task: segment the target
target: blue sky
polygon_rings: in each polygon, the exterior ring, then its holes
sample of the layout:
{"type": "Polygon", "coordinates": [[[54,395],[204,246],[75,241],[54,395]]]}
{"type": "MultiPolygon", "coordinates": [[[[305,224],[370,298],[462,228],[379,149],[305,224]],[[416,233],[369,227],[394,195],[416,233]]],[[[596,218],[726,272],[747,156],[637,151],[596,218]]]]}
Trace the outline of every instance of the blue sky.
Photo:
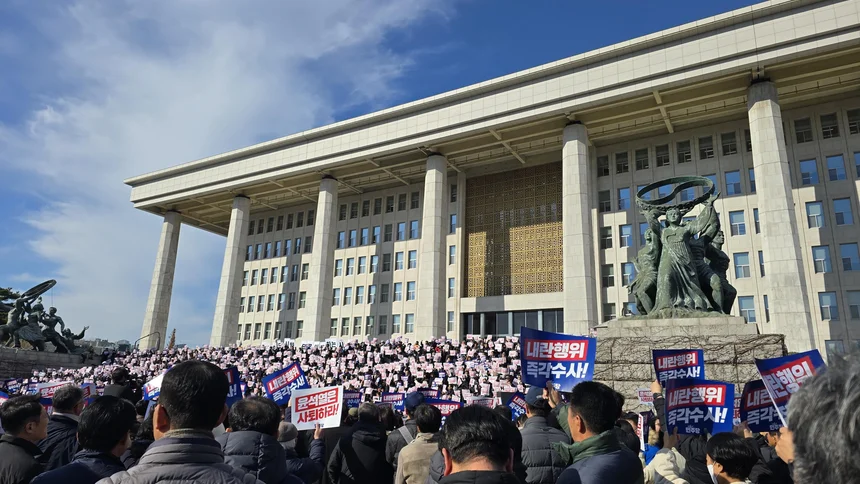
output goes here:
{"type": "MultiPolygon", "coordinates": [[[[10,0],[0,3],[0,175],[0,207],[4,207],[0,241],[0,285],[24,289],[51,277],[60,282],[46,298],[73,327],[91,326],[91,334],[112,339],[138,338],[160,229],[159,218],[133,210],[121,179],[457,88],[751,4],[747,1],[691,2],[676,0],[587,2],[536,0],[353,0],[299,1],[165,0],[152,2],[83,0],[44,2],[10,0]]],[[[186,227],[182,231],[170,321],[180,343],[201,344],[207,342],[225,239],[186,227]]]]}

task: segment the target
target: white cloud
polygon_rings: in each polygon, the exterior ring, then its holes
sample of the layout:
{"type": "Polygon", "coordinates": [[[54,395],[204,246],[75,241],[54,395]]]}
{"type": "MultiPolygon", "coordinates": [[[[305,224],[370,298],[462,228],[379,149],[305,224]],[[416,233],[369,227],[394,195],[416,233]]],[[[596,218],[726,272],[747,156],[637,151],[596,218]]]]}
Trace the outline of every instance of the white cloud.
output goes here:
{"type": "MultiPolygon", "coordinates": [[[[335,92],[347,92],[350,104],[375,106],[392,101],[393,82],[411,62],[408,55],[394,53],[385,46],[385,36],[394,29],[402,29],[429,15],[444,14],[440,3],[430,0],[328,0],[320,2],[171,0],[156,2],[79,0],[51,11],[25,11],[51,49],[36,73],[51,72],[56,81],[49,93],[30,93],[44,101],[23,123],[0,126],[0,162],[10,169],[17,186],[46,199],[42,208],[24,216],[37,235],[28,247],[46,263],[33,272],[50,274],[58,280],[54,300],[64,319],[75,327],[90,325],[92,334],[111,339],[137,339],[140,329],[161,221],[133,209],[121,179],[330,122],[339,107],[334,105],[335,92]]],[[[178,327],[178,341],[195,344],[207,342],[224,239],[185,226],[181,238],[169,328],[178,327]]],[[[27,45],[27,39],[5,37],[3,45],[27,45]]]]}

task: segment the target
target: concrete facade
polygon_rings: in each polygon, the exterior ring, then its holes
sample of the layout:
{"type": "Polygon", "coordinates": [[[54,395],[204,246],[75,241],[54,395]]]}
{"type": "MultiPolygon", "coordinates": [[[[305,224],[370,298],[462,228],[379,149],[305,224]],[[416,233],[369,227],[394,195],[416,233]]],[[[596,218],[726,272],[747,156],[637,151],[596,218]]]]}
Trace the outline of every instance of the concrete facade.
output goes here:
{"type": "Polygon", "coordinates": [[[172,293],[181,224],[181,215],[174,211],[170,211],[165,214],[156,259],[151,286],[147,302],[141,334],[140,348],[156,348],[166,343],[169,312],[172,293]]]}
{"type": "MultiPolygon", "coordinates": [[[[316,212],[311,260],[308,275],[309,289],[306,298],[308,321],[328,321],[331,317],[331,308],[332,280],[330,276],[333,272],[334,267],[335,221],[335,212],[338,200],[336,179],[326,178],[321,181],[319,197],[316,212]]],[[[323,339],[323,325],[319,324],[308,327],[308,339],[312,341],[319,341],[323,339]]]]}
{"type": "MultiPolygon", "coordinates": [[[[249,255],[243,263],[232,249],[226,252],[212,341],[255,343],[280,338],[423,338],[433,336],[459,337],[468,332],[515,332],[521,324],[579,333],[621,315],[631,302],[627,291],[644,221],[632,202],[638,187],[673,175],[711,176],[723,195],[715,202],[727,238],[723,249],[732,260],[729,279],[739,292],[733,313],[758,326],[759,333],[784,333],[791,352],[813,347],[838,352],[860,342],[860,256],[855,256],[860,205],[860,74],[855,63],[860,53],[860,1],[775,0],[719,15],[408,104],[127,180],[135,207],[155,213],[181,212],[182,223],[223,235],[249,255]],[[464,201],[471,180],[552,163],[561,165],[562,231],[557,240],[564,252],[564,287],[560,292],[526,293],[499,292],[482,297],[464,297],[467,280],[481,276],[469,261],[469,247],[479,237],[464,201]],[[333,210],[332,248],[319,239],[322,192],[333,210]],[[234,198],[239,193],[251,200],[243,212],[252,225],[236,232],[234,198]],[[242,312],[225,310],[235,290],[242,312]],[[319,182],[321,172],[338,180],[327,187],[319,182]],[[444,163],[427,161],[432,153],[444,156],[444,163]],[[235,288],[227,289],[225,279],[235,278],[235,288]]],[[[497,200],[496,216],[506,228],[510,219],[533,220],[528,211],[543,207],[538,189],[529,200],[497,200]]],[[[493,253],[503,258],[515,241],[502,241],[493,253]]]]}
{"type": "Polygon", "coordinates": [[[217,297],[210,346],[221,346],[228,345],[233,342],[234,325],[239,313],[239,290],[243,268],[243,252],[245,248],[246,232],[249,221],[250,198],[242,196],[235,196],[233,203],[228,234],[217,297]]]}

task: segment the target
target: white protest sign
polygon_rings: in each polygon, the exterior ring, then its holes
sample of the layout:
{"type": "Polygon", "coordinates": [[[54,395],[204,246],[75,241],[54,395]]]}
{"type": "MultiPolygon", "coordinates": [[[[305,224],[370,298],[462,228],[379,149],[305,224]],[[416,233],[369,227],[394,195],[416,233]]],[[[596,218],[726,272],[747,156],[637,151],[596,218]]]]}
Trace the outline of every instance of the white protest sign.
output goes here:
{"type": "Polygon", "coordinates": [[[39,383],[36,388],[38,393],[40,394],[42,398],[52,398],[56,390],[64,386],[69,385],[73,385],[73,382],[69,381],[63,382],[55,382],[39,383]]]}
{"type": "Polygon", "coordinates": [[[339,428],[343,402],[343,386],[337,386],[320,388],[298,389],[293,391],[290,398],[291,420],[298,430],[306,430],[313,429],[317,423],[324,428],[339,428]]]}
{"type": "Polygon", "coordinates": [[[637,393],[638,399],[640,404],[646,405],[653,406],[653,394],[650,389],[642,388],[638,388],[637,393]]]}

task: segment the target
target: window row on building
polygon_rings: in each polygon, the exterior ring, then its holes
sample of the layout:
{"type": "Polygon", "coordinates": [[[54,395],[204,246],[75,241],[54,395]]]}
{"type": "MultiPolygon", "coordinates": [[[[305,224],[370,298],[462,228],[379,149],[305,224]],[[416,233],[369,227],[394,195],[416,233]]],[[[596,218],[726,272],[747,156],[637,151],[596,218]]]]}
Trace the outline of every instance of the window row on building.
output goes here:
{"type": "MultiPolygon", "coordinates": [[[[633,167],[637,171],[650,169],[652,166],[661,167],[672,165],[672,144],[666,143],[654,146],[652,150],[647,147],[638,148],[631,151],[625,150],[597,157],[597,177],[606,177],[611,173],[620,174],[629,173],[633,167]]],[[[691,163],[694,158],[704,161],[715,158],[716,149],[723,157],[739,154],[739,136],[735,130],[720,133],[716,140],[713,135],[701,136],[691,140],[682,140],[674,142],[674,159],[677,164],[691,163]]],[[[830,113],[819,116],[821,139],[839,138],[840,134],[839,117],[837,113],[830,113]]],[[[793,124],[796,144],[808,143],[814,140],[812,119],[808,117],[795,120],[793,124]]],[[[860,134],[860,108],[847,111],[848,131],[851,135],[860,134]]],[[[745,129],[743,138],[745,152],[752,152],[751,134],[749,129],[745,129]]]]}
{"type": "Polygon", "coordinates": [[[307,280],[309,277],[309,263],[303,263],[300,267],[298,263],[291,266],[284,265],[280,267],[280,272],[277,267],[249,270],[243,271],[243,286],[249,286],[291,282],[295,282],[299,280],[307,280]]]}
{"type": "MultiPolygon", "coordinates": [[[[848,177],[843,154],[824,155],[826,179],[830,181],[836,181],[847,180],[848,177]]],[[[808,186],[820,183],[818,160],[817,158],[804,158],[799,162],[800,182],[800,186],[808,186]]],[[[852,176],[860,177],[860,152],[853,153],[854,163],[852,176]]]]}
{"type": "MultiPolygon", "coordinates": [[[[374,215],[382,215],[384,206],[384,213],[391,213],[405,211],[408,209],[413,210],[421,208],[419,191],[413,191],[409,193],[401,193],[384,197],[380,197],[347,203],[339,204],[338,217],[338,221],[344,221],[374,215]]],[[[449,187],[449,202],[457,202],[457,185],[452,183],[449,187]]]]}
{"type": "Polygon", "coordinates": [[[311,253],[313,244],[313,236],[306,236],[305,238],[288,239],[283,241],[279,240],[272,242],[259,243],[246,246],[245,260],[248,261],[265,259],[283,257],[305,253],[311,253]],[[301,246],[304,240],[304,247],[301,246]]]}
{"type": "Polygon", "coordinates": [[[284,215],[271,216],[253,221],[249,223],[248,235],[267,233],[284,230],[290,230],[294,228],[301,228],[305,226],[312,226],[314,223],[314,216],[315,212],[312,208],[307,211],[307,217],[305,220],[305,212],[301,211],[284,215]]]}
{"type": "MultiPolygon", "coordinates": [[[[857,243],[843,243],[838,245],[840,266],[844,272],[860,271],[860,254],[857,243]]],[[[826,245],[811,247],[814,273],[830,273],[834,271],[832,266],[830,246],[826,245]]]]}
{"type": "Polygon", "coordinates": [[[274,322],[274,326],[272,322],[239,324],[239,331],[238,335],[239,339],[243,341],[279,339],[286,338],[290,339],[303,337],[303,321],[300,320],[295,322],[295,334],[293,334],[293,321],[278,322],[274,322]],[[274,327],[274,333],[272,331],[274,327]]]}
{"type": "MultiPolygon", "coordinates": [[[[239,313],[246,312],[250,313],[257,312],[288,310],[296,309],[296,292],[290,292],[288,293],[274,294],[243,297],[240,298],[239,313]]],[[[306,291],[298,292],[298,309],[306,308],[306,291]]]]}
{"type": "MultiPolygon", "coordinates": [[[[382,303],[386,303],[390,300],[397,302],[404,300],[404,283],[400,282],[396,282],[391,284],[385,283],[378,285],[379,289],[378,298],[377,297],[377,285],[368,285],[366,292],[364,286],[357,286],[353,292],[353,287],[337,288],[333,288],[332,301],[332,306],[359,304],[365,304],[365,292],[367,295],[366,304],[382,303]],[[393,287],[393,294],[388,290],[393,287]],[[353,293],[355,296],[353,302],[353,293]]],[[[416,299],[416,281],[407,281],[405,284],[405,301],[412,301],[416,299]]],[[[456,294],[456,287],[455,278],[448,278],[447,298],[453,298],[456,294]]]]}

